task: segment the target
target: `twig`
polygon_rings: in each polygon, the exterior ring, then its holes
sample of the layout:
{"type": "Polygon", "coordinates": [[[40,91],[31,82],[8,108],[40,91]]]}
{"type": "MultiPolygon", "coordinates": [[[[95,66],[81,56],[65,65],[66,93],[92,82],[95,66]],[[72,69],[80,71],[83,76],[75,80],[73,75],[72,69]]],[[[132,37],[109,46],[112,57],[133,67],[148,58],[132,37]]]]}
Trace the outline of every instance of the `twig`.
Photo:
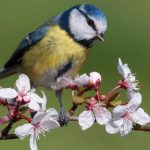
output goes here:
{"type": "Polygon", "coordinates": [[[69,111],[69,115],[72,116],[73,116],[73,115],[75,112],[78,106],[77,105],[73,103],[73,105],[69,111]]]}
{"type": "Polygon", "coordinates": [[[6,136],[5,137],[1,136],[0,135],[0,140],[7,140],[18,139],[18,137],[14,134],[10,134],[6,136]]]}
{"type": "Polygon", "coordinates": [[[86,86],[86,87],[82,89],[82,90],[77,93],[77,96],[81,96],[86,92],[92,89],[91,88],[90,86],[86,86]]]}
{"type": "Polygon", "coordinates": [[[149,132],[150,131],[150,127],[143,126],[136,124],[133,128],[133,130],[140,131],[148,131],[149,132]]]}
{"type": "MultiPolygon", "coordinates": [[[[140,131],[145,131],[149,132],[150,131],[150,127],[143,126],[136,124],[137,125],[133,126],[133,130],[140,131]]],[[[2,135],[1,133],[0,140],[7,140],[18,139],[18,137],[14,134],[7,134],[7,136],[2,136],[2,135]]],[[[70,121],[77,122],[78,120],[78,116],[70,116],[68,111],[68,120],[70,121]]],[[[58,121],[59,123],[59,120],[58,121]]]]}
{"type": "MultiPolygon", "coordinates": [[[[92,87],[87,86],[85,87],[81,90],[80,89],[77,93],[77,96],[81,96],[86,92],[92,89],[90,88],[92,87]]],[[[79,105],[77,105],[73,103],[73,104],[70,110],[69,111],[69,115],[72,116],[73,116],[73,115],[75,112],[78,106],[79,105]]]]}
{"type": "Polygon", "coordinates": [[[6,127],[1,131],[1,135],[3,138],[7,136],[12,127],[13,123],[15,122],[13,118],[11,121],[10,119],[10,121],[6,127]]]}

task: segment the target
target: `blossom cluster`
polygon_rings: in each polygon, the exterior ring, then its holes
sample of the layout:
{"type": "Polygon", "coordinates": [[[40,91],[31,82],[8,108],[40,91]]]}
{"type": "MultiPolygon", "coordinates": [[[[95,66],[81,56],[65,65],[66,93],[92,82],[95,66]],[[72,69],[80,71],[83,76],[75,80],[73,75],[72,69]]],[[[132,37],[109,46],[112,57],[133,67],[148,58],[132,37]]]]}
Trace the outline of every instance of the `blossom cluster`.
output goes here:
{"type": "Polygon", "coordinates": [[[3,124],[12,120],[16,120],[14,121],[16,122],[22,119],[26,119],[28,123],[18,127],[15,129],[15,133],[19,138],[23,140],[26,136],[30,136],[30,149],[33,150],[37,150],[36,138],[37,139],[38,139],[40,134],[44,134],[44,133],[60,126],[58,122],[58,117],[59,117],[57,112],[54,108],[50,108],[46,110],[46,106],[47,100],[45,95],[43,91],[42,93],[43,97],[38,96],[35,92],[35,89],[31,89],[30,82],[28,76],[21,74],[15,84],[16,88],[15,89],[11,88],[1,88],[0,91],[0,104],[7,107],[9,114],[0,119],[0,124],[3,124]],[[23,114],[25,113],[25,112],[36,113],[33,118],[29,118],[23,114]]]}
{"type": "MultiPolygon", "coordinates": [[[[84,105],[85,109],[78,116],[74,116],[75,109],[71,109],[68,114],[68,120],[70,116],[71,117],[78,122],[82,130],[85,130],[91,127],[94,123],[98,123],[100,125],[104,125],[107,133],[114,134],[119,133],[123,136],[129,134],[134,127],[138,126],[143,126],[150,122],[150,117],[140,106],[142,100],[142,96],[139,91],[138,82],[135,76],[131,71],[127,64],[123,64],[119,57],[118,65],[117,69],[122,78],[117,84],[109,93],[103,94],[100,92],[100,88],[102,80],[102,78],[100,74],[96,72],[91,72],[88,76],[87,74],[79,75],[72,79],[69,77],[61,77],[57,79],[55,85],[51,86],[52,90],[68,89],[73,91],[72,98],[74,105],[84,105]],[[127,102],[121,102],[117,99],[120,94],[120,90],[126,90],[127,94],[127,102]],[[84,93],[90,90],[93,90],[94,95],[86,97],[84,93]]],[[[28,122],[16,128],[15,128],[14,132],[16,136],[22,140],[26,137],[30,135],[30,150],[36,150],[38,149],[36,141],[39,137],[40,134],[44,134],[49,131],[56,128],[60,127],[59,121],[59,115],[55,108],[47,108],[47,100],[46,96],[43,91],[41,96],[39,96],[34,88],[31,88],[30,81],[27,75],[21,74],[17,80],[15,84],[15,88],[0,88],[0,104],[8,109],[8,114],[0,118],[0,125],[7,123],[16,123],[23,119],[28,122]],[[25,114],[30,112],[31,117],[25,114]]],[[[8,131],[4,133],[5,129],[1,133],[2,137],[9,135],[8,131]]]]}
{"type": "MultiPolygon", "coordinates": [[[[127,135],[133,129],[134,125],[138,124],[139,125],[145,125],[145,124],[150,122],[150,116],[146,113],[145,113],[143,109],[139,107],[142,101],[142,96],[139,91],[138,84],[138,83],[134,75],[131,71],[127,64],[123,64],[121,60],[122,59],[119,59],[118,64],[118,71],[122,76],[122,80],[120,80],[118,84],[120,89],[121,88],[127,90],[127,94],[128,100],[124,105],[123,103],[119,105],[115,106],[111,113],[109,109],[108,108],[108,101],[102,98],[103,99],[97,100],[97,99],[93,97],[91,98],[86,106],[86,110],[82,112],[79,116],[79,126],[80,124],[82,130],[88,129],[88,128],[92,126],[94,122],[96,122],[101,125],[105,125],[105,128],[107,132],[111,134],[115,134],[119,132],[122,136],[127,135]]],[[[99,78],[100,82],[102,81],[99,78]]],[[[107,96],[108,95],[104,96],[107,97],[107,96]]]]}

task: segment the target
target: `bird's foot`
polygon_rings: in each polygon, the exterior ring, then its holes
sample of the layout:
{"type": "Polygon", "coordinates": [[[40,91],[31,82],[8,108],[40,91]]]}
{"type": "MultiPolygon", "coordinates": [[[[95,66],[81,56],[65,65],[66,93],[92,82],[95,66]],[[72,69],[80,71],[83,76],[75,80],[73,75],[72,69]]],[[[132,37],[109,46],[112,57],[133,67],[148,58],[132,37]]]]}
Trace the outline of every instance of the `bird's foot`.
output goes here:
{"type": "Polygon", "coordinates": [[[68,119],[67,114],[63,108],[60,108],[59,116],[60,124],[61,126],[65,126],[63,125],[67,126],[68,122],[68,119]]]}

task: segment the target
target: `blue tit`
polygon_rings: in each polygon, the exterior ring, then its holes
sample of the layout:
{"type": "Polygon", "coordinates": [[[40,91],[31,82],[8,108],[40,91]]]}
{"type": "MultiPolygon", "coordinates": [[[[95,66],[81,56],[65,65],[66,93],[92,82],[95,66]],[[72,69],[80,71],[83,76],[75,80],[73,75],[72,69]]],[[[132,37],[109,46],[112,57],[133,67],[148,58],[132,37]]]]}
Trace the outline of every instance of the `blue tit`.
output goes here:
{"type": "MultiPolygon", "coordinates": [[[[41,26],[34,31],[28,34],[21,42],[10,58],[4,66],[4,67],[0,72],[0,79],[16,73],[23,73],[29,76],[31,83],[35,86],[42,86],[46,88],[50,88],[51,86],[56,84],[57,79],[60,77],[67,76],[74,77],[79,71],[86,59],[95,40],[99,39],[100,41],[104,41],[104,34],[107,28],[107,23],[106,18],[102,11],[94,5],[88,4],[84,4],[75,6],[52,18],[47,21],[41,26]]],[[[56,91],[56,96],[58,97],[60,105],[60,120],[62,125],[67,125],[67,119],[66,114],[63,108],[62,101],[62,90],[56,91]]]]}

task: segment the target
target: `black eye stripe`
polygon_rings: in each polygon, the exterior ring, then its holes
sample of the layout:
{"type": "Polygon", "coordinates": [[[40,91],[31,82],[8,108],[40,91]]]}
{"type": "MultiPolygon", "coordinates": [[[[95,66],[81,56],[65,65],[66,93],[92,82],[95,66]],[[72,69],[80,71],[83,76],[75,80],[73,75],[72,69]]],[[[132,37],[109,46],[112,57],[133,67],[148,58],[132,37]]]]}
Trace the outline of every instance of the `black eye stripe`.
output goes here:
{"type": "Polygon", "coordinates": [[[78,8],[77,8],[80,13],[86,18],[87,22],[93,29],[94,30],[97,32],[97,31],[94,21],[87,16],[83,11],[78,8]],[[93,23],[89,23],[92,21],[93,21],[93,23]]]}

